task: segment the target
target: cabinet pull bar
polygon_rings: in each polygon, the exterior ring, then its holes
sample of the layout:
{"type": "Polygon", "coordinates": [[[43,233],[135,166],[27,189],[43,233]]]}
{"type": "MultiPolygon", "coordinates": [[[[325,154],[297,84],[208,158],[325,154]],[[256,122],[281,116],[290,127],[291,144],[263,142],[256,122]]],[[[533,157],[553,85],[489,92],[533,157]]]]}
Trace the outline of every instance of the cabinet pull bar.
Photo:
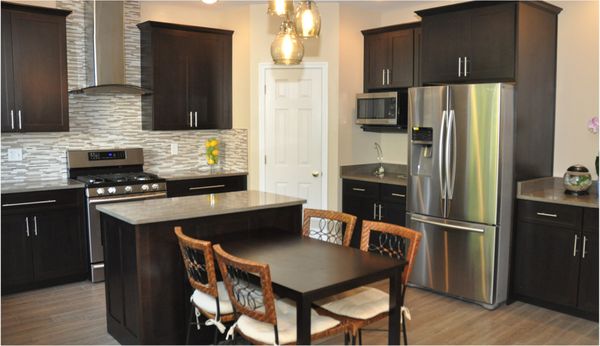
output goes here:
{"type": "Polygon", "coordinates": [[[374,209],[373,207],[373,220],[377,220],[377,205],[375,202],[373,205],[374,209]]]}
{"type": "Polygon", "coordinates": [[[30,236],[29,225],[29,221],[27,216],[26,219],[26,236],[28,237],[30,236]]]}
{"type": "Polygon", "coordinates": [[[37,216],[34,216],[34,235],[37,236],[38,234],[37,220],[37,216]]]}
{"type": "Polygon", "coordinates": [[[458,59],[458,77],[461,77],[462,60],[462,59],[460,56],[458,59]]]}
{"type": "Polygon", "coordinates": [[[543,216],[548,217],[556,218],[559,216],[556,214],[552,214],[541,212],[537,212],[535,213],[539,216],[543,216]]]}
{"type": "Polygon", "coordinates": [[[379,214],[379,218],[378,218],[380,222],[382,219],[382,204],[379,204],[378,212],[379,214]]]}
{"type": "Polygon", "coordinates": [[[468,61],[467,57],[464,57],[464,71],[463,76],[466,77],[467,77],[468,73],[468,69],[467,67],[468,61]]]}
{"type": "Polygon", "coordinates": [[[223,188],[227,186],[223,184],[221,184],[219,185],[202,186],[198,187],[191,187],[190,186],[189,191],[199,190],[202,190],[216,188],[223,188]]]}
{"type": "Polygon", "coordinates": [[[575,234],[573,250],[573,256],[576,257],[577,253],[577,246],[579,238],[577,234],[575,234]]]}
{"type": "Polygon", "coordinates": [[[2,207],[22,206],[30,205],[45,204],[55,203],[57,201],[55,200],[45,200],[41,201],[27,202],[19,203],[15,203],[3,204],[2,207]]]}
{"type": "Polygon", "coordinates": [[[365,192],[365,189],[363,188],[352,188],[353,191],[365,192]]]}
{"type": "Polygon", "coordinates": [[[194,127],[193,126],[193,113],[192,111],[188,112],[190,113],[190,128],[194,127]]]}
{"type": "Polygon", "coordinates": [[[390,85],[390,69],[387,69],[387,85],[390,85]]]}
{"type": "Polygon", "coordinates": [[[14,110],[11,109],[10,111],[11,121],[11,129],[14,129],[14,110]]]}
{"type": "Polygon", "coordinates": [[[20,129],[22,129],[22,121],[21,110],[18,111],[19,128],[20,129]]]}
{"type": "Polygon", "coordinates": [[[583,243],[582,258],[585,258],[587,252],[586,250],[587,242],[587,238],[584,234],[583,239],[583,243]]]}
{"type": "Polygon", "coordinates": [[[195,126],[197,129],[198,125],[198,121],[197,112],[198,111],[194,112],[195,122],[195,126]]]}
{"type": "Polygon", "coordinates": [[[382,85],[385,85],[385,69],[382,69],[382,85]]]}
{"type": "Polygon", "coordinates": [[[406,197],[405,194],[392,193],[392,196],[401,197],[406,197]]]}

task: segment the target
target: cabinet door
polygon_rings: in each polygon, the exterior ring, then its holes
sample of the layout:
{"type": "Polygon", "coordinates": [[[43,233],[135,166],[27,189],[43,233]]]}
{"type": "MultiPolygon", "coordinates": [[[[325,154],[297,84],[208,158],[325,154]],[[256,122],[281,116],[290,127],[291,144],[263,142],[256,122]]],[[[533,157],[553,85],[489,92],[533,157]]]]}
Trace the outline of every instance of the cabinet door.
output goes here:
{"type": "Polygon", "coordinates": [[[423,84],[434,83],[455,82],[464,79],[459,73],[459,58],[466,56],[467,43],[464,39],[464,34],[466,30],[468,17],[465,11],[454,12],[434,15],[423,18],[422,25],[422,41],[421,78],[423,84]]]}
{"type": "Polygon", "coordinates": [[[83,214],[81,208],[68,208],[66,209],[56,210],[36,213],[30,217],[33,228],[33,234],[34,238],[33,247],[33,255],[35,278],[37,280],[44,280],[84,273],[86,269],[86,263],[84,239],[84,234],[82,226],[82,218],[83,214]]]}
{"type": "Polygon", "coordinates": [[[1,220],[1,256],[2,262],[1,266],[2,272],[2,290],[8,289],[12,286],[29,283],[33,281],[33,271],[31,245],[31,237],[33,234],[31,230],[28,237],[27,230],[27,215],[19,214],[8,215],[3,213],[1,220]]]}
{"type": "Polygon", "coordinates": [[[231,36],[211,33],[193,32],[193,44],[191,48],[190,68],[188,96],[190,101],[190,107],[194,113],[194,127],[200,129],[231,129],[231,49],[231,36]]]}
{"type": "Polygon", "coordinates": [[[193,42],[188,32],[168,29],[156,29],[153,33],[153,67],[154,71],[153,90],[153,130],[173,130],[192,129],[192,120],[190,114],[191,110],[188,104],[188,77],[190,65],[189,58],[189,53],[193,46],[193,42]]]}
{"type": "Polygon", "coordinates": [[[515,81],[515,57],[516,3],[507,3],[500,5],[488,6],[470,11],[470,26],[466,38],[470,45],[468,54],[467,79],[475,81],[515,81]]]}
{"type": "Polygon", "coordinates": [[[400,30],[388,33],[388,38],[390,60],[388,67],[390,70],[390,78],[388,87],[394,88],[409,87],[413,87],[413,75],[414,42],[414,29],[408,29],[406,30],[400,30]]]}
{"type": "Polygon", "coordinates": [[[15,127],[22,131],[69,131],[68,117],[66,40],[66,26],[64,17],[14,11],[11,16],[14,92],[14,107],[15,127]]]}
{"type": "Polygon", "coordinates": [[[513,287],[515,293],[553,303],[568,306],[575,306],[577,302],[577,292],[580,256],[582,240],[579,231],[543,224],[531,223],[518,221],[516,230],[513,287]]]}
{"type": "Polygon", "coordinates": [[[397,203],[381,202],[381,221],[383,222],[390,223],[402,226],[405,226],[406,222],[406,205],[401,203],[397,203]]]}
{"type": "Polygon", "coordinates": [[[389,38],[386,32],[385,33],[377,34],[366,35],[364,38],[365,42],[364,47],[365,60],[364,73],[364,85],[366,90],[388,88],[387,81],[386,69],[390,68],[388,64],[389,60],[388,42],[389,38]]]}
{"type": "Polygon", "coordinates": [[[17,131],[19,128],[15,126],[14,87],[12,50],[11,11],[3,10],[1,14],[2,18],[2,22],[1,24],[2,30],[1,34],[2,52],[1,64],[2,68],[2,77],[1,94],[2,99],[1,118],[1,131],[6,132],[17,131]]]}
{"type": "Polygon", "coordinates": [[[582,251],[581,264],[579,276],[579,288],[577,304],[578,308],[593,313],[598,313],[599,278],[598,273],[599,269],[598,264],[598,230],[597,226],[595,231],[588,232],[584,231],[583,236],[582,251]]]}
{"type": "Polygon", "coordinates": [[[359,248],[362,225],[362,220],[377,220],[378,206],[377,200],[368,198],[363,198],[355,196],[344,194],[342,204],[342,212],[357,216],[357,222],[354,229],[351,241],[351,247],[359,248]]]}

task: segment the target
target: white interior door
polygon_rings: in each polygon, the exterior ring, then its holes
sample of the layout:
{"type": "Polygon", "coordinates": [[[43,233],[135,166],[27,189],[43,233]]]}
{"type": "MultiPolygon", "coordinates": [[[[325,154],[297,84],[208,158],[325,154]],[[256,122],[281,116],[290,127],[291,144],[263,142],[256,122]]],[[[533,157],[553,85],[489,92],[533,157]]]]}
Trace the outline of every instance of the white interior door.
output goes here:
{"type": "Polygon", "coordinates": [[[265,68],[264,145],[265,160],[264,165],[264,184],[266,191],[306,199],[306,207],[319,209],[324,208],[325,184],[323,160],[326,154],[326,147],[323,142],[324,99],[323,90],[323,68],[276,68],[265,68]]]}

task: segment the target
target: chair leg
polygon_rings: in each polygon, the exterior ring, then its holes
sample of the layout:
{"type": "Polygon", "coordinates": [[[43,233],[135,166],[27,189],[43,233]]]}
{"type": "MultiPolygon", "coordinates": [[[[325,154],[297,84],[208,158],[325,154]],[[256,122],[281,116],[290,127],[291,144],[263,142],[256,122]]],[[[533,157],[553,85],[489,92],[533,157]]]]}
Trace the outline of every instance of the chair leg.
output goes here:
{"type": "Polygon", "coordinates": [[[406,322],[406,318],[403,318],[402,321],[402,330],[404,345],[408,345],[407,339],[406,322]]]}
{"type": "Polygon", "coordinates": [[[194,316],[195,311],[194,307],[191,307],[190,312],[190,316],[188,320],[186,334],[186,339],[185,344],[188,345],[190,344],[191,327],[193,322],[195,322],[194,316]]]}
{"type": "Polygon", "coordinates": [[[359,345],[362,345],[363,344],[362,339],[362,329],[358,329],[358,333],[359,345]]]}
{"type": "Polygon", "coordinates": [[[349,336],[348,332],[345,332],[344,335],[344,345],[348,345],[349,343],[349,336]]]}
{"type": "Polygon", "coordinates": [[[219,332],[219,328],[218,330],[217,326],[213,326],[214,330],[213,345],[217,345],[218,339],[220,333],[219,332]]]}

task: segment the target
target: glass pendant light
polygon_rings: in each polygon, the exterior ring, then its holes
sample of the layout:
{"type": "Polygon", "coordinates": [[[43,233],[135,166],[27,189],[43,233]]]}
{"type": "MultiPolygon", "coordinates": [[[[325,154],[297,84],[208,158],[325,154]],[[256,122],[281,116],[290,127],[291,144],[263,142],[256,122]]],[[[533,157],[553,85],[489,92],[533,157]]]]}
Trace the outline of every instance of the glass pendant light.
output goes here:
{"type": "Polygon", "coordinates": [[[296,31],[298,36],[302,38],[318,38],[320,33],[321,21],[320,14],[315,1],[311,0],[306,0],[300,2],[295,11],[295,25],[296,31]]]}
{"type": "Polygon", "coordinates": [[[292,15],[294,11],[293,4],[293,0],[269,0],[268,7],[268,15],[274,15],[284,17],[288,17],[292,15]]]}
{"type": "Polygon", "coordinates": [[[284,21],[281,25],[280,30],[271,46],[271,55],[275,64],[292,65],[300,64],[304,54],[304,48],[300,40],[296,34],[292,22],[288,21],[284,21]]]}

